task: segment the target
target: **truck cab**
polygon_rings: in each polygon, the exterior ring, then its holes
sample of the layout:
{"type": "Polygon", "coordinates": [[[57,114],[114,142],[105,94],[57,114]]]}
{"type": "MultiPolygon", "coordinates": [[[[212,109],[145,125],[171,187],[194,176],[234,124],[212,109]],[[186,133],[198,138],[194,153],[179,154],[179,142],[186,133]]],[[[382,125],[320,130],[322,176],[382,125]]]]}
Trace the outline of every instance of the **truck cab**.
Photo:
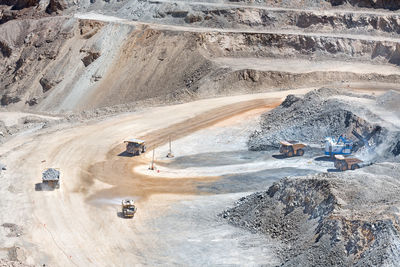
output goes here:
{"type": "Polygon", "coordinates": [[[349,155],[352,153],[353,145],[353,141],[349,140],[342,136],[340,136],[336,142],[334,137],[327,137],[325,140],[325,155],[331,156],[338,155],[349,155]]]}

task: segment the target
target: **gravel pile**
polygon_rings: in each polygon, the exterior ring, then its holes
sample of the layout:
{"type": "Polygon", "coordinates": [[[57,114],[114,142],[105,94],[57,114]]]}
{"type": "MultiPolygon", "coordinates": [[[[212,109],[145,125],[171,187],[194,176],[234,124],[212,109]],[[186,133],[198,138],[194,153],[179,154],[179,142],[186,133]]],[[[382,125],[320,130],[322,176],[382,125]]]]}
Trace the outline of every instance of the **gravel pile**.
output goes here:
{"type": "Polygon", "coordinates": [[[362,108],[337,98],[331,98],[332,96],[345,95],[350,95],[336,89],[322,88],[310,92],[302,98],[291,95],[289,95],[281,105],[268,113],[262,115],[261,122],[261,129],[254,132],[250,137],[248,143],[249,150],[268,150],[278,148],[280,140],[297,140],[308,143],[319,144],[324,140],[326,136],[333,136],[337,137],[343,134],[357,141],[351,132],[355,130],[360,133],[369,132],[376,126],[358,115],[360,113],[365,113],[362,108]]]}
{"type": "Polygon", "coordinates": [[[235,207],[222,213],[222,217],[228,220],[231,224],[245,228],[253,232],[260,232],[280,240],[287,245],[280,254],[284,266],[392,266],[396,266],[400,260],[400,244],[398,224],[400,197],[398,193],[400,189],[400,182],[397,175],[400,170],[400,163],[386,163],[371,166],[354,172],[338,173],[326,173],[294,178],[286,178],[274,184],[266,191],[253,194],[238,201],[235,207]]]}
{"type": "Polygon", "coordinates": [[[49,180],[58,180],[60,176],[60,172],[57,170],[53,168],[50,168],[48,169],[44,172],[43,173],[42,177],[44,181],[49,180]]]}

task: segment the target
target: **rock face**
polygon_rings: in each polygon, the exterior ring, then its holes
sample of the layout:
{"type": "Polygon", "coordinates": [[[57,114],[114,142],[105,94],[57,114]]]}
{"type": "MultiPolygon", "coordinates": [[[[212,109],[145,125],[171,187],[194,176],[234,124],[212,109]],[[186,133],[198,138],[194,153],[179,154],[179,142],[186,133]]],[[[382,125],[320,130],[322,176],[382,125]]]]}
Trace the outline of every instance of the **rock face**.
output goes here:
{"type": "Polygon", "coordinates": [[[65,1],[63,0],[50,0],[48,5],[46,9],[46,12],[50,14],[54,13],[58,13],[56,12],[64,10],[67,8],[67,5],[65,1]]]}
{"type": "Polygon", "coordinates": [[[98,52],[96,52],[88,51],[85,57],[81,59],[84,64],[86,68],[88,66],[98,58],[99,58],[101,54],[98,52]]]}
{"type": "Polygon", "coordinates": [[[334,6],[346,4],[348,4],[359,7],[376,8],[382,8],[392,10],[396,10],[400,9],[400,2],[396,0],[329,0],[330,3],[334,6]]]}
{"type": "Polygon", "coordinates": [[[256,193],[247,197],[240,199],[235,207],[224,212],[221,216],[233,224],[256,232],[260,232],[279,239],[289,246],[283,252],[283,266],[371,266],[379,265],[396,266],[400,259],[399,221],[398,221],[400,198],[396,192],[400,189],[400,184],[397,173],[400,169],[399,163],[391,164],[386,163],[368,167],[355,172],[318,174],[304,177],[286,178],[272,185],[267,191],[256,193]]]}
{"type": "Polygon", "coordinates": [[[37,6],[39,4],[39,0],[17,0],[13,6],[12,9],[15,10],[19,10],[30,7],[35,6],[37,6]]]}

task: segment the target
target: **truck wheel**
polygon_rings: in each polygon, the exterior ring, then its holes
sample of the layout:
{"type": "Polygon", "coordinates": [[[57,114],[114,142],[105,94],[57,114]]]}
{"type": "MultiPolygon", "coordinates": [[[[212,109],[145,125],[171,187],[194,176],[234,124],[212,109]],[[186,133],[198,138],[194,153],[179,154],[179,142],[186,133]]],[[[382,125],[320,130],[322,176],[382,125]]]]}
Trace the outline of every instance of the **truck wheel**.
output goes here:
{"type": "Polygon", "coordinates": [[[353,164],[355,165],[352,165],[351,169],[354,170],[359,169],[360,168],[358,164],[353,164]]]}
{"type": "Polygon", "coordinates": [[[346,171],[348,168],[347,163],[342,163],[341,169],[342,171],[346,171]]]}
{"type": "Polygon", "coordinates": [[[302,149],[298,149],[300,150],[297,150],[296,154],[299,156],[303,156],[304,154],[304,150],[302,149]]]}
{"type": "Polygon", "coordinates": [[[287,153],[287,157],[292,157],[293,156],[293,152],[291,151],[287,153]]]}

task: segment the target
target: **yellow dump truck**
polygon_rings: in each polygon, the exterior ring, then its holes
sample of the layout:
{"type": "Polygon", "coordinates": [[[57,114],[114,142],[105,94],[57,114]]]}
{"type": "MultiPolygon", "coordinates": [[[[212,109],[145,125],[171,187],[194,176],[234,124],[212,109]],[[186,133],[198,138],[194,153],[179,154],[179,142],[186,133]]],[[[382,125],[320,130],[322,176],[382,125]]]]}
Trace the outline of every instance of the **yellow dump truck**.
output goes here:
{"type": "Polygon", "coordinates": [[[280,153],[287,157],[299,156],[303,156],[305,151],[302,149],[306,147],[306,144],[300,143],[293,141],[281,141],[280,144],[281,144],[280,149],[280,153]]]}
{"type": "Polygon", "coordinates": [[[122,200],[121,207],[122,205],[122,216],[125,218],[133,218],[137,210],[136,206],[135,205],[133,200],[122,200]]]}
{"type": "Polygon", "coordinates": [[[146,146],[145,141],[138,139],[133,138],[131,139],[125,140],[124,143],[126,143],[126,152],[130,154],[137,155],[139,155],[146,152],[146,146]]]}
{"type": "Polygon", "coordinates": [[[359,159],[352,157],[347,157],[347,158],[342,155],[335,155],[335,161],[334,165],[336,169],[343,171],[350,170],[355,170],[360,168],[360,165],[363,161],[359,159]]]}

